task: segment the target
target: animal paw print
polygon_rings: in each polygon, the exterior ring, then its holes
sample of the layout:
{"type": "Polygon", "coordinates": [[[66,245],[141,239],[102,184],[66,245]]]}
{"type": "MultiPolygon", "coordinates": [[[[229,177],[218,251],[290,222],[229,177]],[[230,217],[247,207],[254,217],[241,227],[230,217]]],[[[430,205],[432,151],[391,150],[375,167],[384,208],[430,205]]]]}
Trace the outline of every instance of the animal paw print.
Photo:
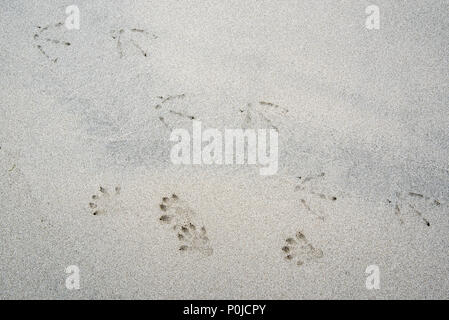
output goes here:
{"type": "Polygon", "coordinates": [[[172,229],[176,234],[179,241],[179,251],[184,252],[197,252],[207,256],[213,255],[213,250],[210,245],[210,241],[207,236],[206,228],[202,223],[194,222],[198,218],[195,211],[194,211],[175,194],[173,194],[169,197],[163,197],[160,206],[162,213],[159,219],[162,223],[170,225],[172,229]]]}
{"type": "Polygon", "coordinates": [[[337,200],[337,197],[333,195],[329,195],[319,192],[314,191],[312,187],[310,182],[314,180],[324,178],[325,174],[326,173],[322,172],[316,175],[311,175],[304,178],[300,176],[296,178],[300,179],[300,183],[295,187],[295,191],[300,192],[301,196],[300,201],[301,204],[307,211],[321,220],[324,220],[325,214],[320,210],[312,207],[311,202],[317,200],[321,201],[334,202],[337,200]]]}
{"type": "Polygon", "coordinates": [[[430,223],[428,219],[424,216],[423,211],[430,211],[436,208],[441,207],[441,201],[432,197],[426,196],[420,193],[412,192],[404,193],[398,191],[392,199],[394,200],[387,199],[388,204],[393,205],[395,214],[401,224],[404,224],[404,217],[410,214],[418,218],[426,226],[430,227],[430,223]]]}
{"type": "Polygon", "coordinates": [[[50,61],[54,63],[58,62],[58,57],[51,56],[48,52],[48,47],[54,46],[61,47],[67,47],[71,45],[71,43],[67,41],[58,39],[58,36],[50,35],[55,32],[61,32],[64,25],[61,21],[57,23],[48,25],[43,27],[38,25],[33,37],[36,47],[40,52],[43,55],[50,61]]]}
{"type": "Polygon", "coordinates": [[[111,193],[105,188],[100,186],[98,194],[94,194],[91,198],[91,202],[89,202],[89,206],[92,211],[92,215],[98,215],[110,212],[116,212],[122,209],[121,203],[120,203],[119,199],[121,188],[118,186],[115,187],[113,192],[111,193]]]}
{"type": "Polygon", "coordinates": [[[278,126],[274,125],[274,119],[284,116],[288,111],[288,110],[276,104],[269,102],[264,101],[260,101],[254,105],[252,103],[248,103],[244,108],[239,109],[240,113],[244,115],[242,126],[246,128],[253,128],[254,126],[261,125],[261,126],[271,128],[279,132],[278,126]]]}
{"type": "Polygon", "coordinates": [[[316,248],[306,239],[305,235],[301,232],[297,232],[295,237],[290,237],[285,240],[285,244],[282,248],[282,250],[285,255],[285,260],[290,262],[294,262],[297,266],[301,266],[305,263],[318,259],[323,257],[323,253],[321,249],[316,248]]]}
{"type": "Polygon", "coordinates": [[[161,101],[153,107],[156,111],[157,109],[159,113],[159,119],[161,122],[167,129],[172,130],[173,128],[172,123],[181,120],[187,120],[191,121],[196,119],[196,117],[182,112],[176,111],[173,107],[173,102],[178,101],[185,99],[186,95],[184,94],[177,95],[159,96],[157,98],[161,101]]]}
{"type": "Polygon", "coordinates": [[[142,42],[148,42],[149,39],[153,40],[159,38],[155,35],[150,33],[145,30],[136,28],[128,29],[122,29],[117,30],[112,30],[111,33],[112,39],[116,40],[116,45],[118,53],[121,59],[125,56],[125,48],[132,48],[144,57],[148,57],[148,50],[143,47],[142,42]]]}

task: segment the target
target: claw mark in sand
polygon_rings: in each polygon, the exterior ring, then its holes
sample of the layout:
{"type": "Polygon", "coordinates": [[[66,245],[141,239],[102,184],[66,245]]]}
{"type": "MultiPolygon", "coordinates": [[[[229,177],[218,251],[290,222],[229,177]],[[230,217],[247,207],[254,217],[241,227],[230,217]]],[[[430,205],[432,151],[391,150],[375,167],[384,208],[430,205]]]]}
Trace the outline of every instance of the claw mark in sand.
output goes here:
{"type": "Polygon", "coordinates": [[[213,249],[210,245],[210,241],[207,236],[206,227],[199,221],[199,218],[195,211],[193,210],[175,194],[170,195],[172,196],[162,198],[162,202],[160,204],[160,208],[162,215],[158,218],[161,223],[169,225],[175,234],[179,242],[179,251],[184,252],[196,252],[206,256],[209,256],[213,254],[213,249]]]}

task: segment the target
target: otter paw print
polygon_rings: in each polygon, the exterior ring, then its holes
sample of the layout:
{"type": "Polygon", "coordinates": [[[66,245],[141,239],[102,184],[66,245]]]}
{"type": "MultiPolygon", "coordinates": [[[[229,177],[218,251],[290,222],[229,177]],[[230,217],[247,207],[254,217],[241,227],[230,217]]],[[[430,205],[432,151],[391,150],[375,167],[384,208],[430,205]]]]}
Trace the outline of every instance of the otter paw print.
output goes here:
{"type": "Polygon", "coordinates": [[[169,197],[163,197],[160,207],[162,214],[159,218],[161,222],[170,226],[179,241],[179,251],[184,252],[197,252],[207,256],[213,255],[213,250],[210,243],[205,226],[201,222],[197,222],[199,219],[195,211],[190,208],[184,201],[180,200],[176,194],[173,194],[169,197]]]}
{"type": "Polygon", "coordinates": [[[91,202],[89,202],[89,206],[92,211],[92,215],[98,215],[106,213],[121,211],[122,207],[119,199],[121,188],[118,186],[115,187],[113,192],[111,194],[106,188],[100,187],[98,193],[91,196],[91,202]]]}
{"type": "Polygon", "coordinates": [[[187,224],[189,225],[183,225],[177,229],[177,236],[181,244],[178,249],[183,252],[188,251],[198,251],[203,253],[204,255],[209,256],[213,254],[213,250],[210,246],[209,241],[210,243],[209,237],[208,239],[206,229],[203,225],[199,228],[192,223],[187,224]]]}
{"type": "Polygon", "coordinates": [[[289,262],[294,262],[298,266],[302,266],[304,263],[312,261],[323,257],[323,253],[321,249],[316,248],[306,239],[305,235],[301,232],[297,232],[295,237],[290,237],[285,240],[285,244],[282,248],[282,250],[285,255],[285,260],[289,262]]]}

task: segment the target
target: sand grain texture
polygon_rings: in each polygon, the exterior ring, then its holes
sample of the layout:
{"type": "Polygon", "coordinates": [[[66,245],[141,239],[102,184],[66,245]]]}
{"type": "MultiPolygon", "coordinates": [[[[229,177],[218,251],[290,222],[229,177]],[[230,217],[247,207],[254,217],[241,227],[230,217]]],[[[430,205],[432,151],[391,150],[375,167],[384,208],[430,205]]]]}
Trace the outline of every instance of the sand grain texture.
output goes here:
{"type": "Polygon", "coordinates": [[[245,1],[123,1],[77,1],[81,15],[81,30],[65,30],[65,1],[20,1],[0,3],[0,72],[0,188],[1,298],[76,299],[80,298],[257,299],[343,298],[448,299],[449,282],[449,191],[448,32],[447,1],[430,0],[411,3],[375,2],[381,9],[381,30],[364,29],[365,7],[372,3],[356,1],[245,1]],[[204,128],[266,128],[265,117],[245,118],[248,104],[262,109],[279,131],[279,170],[275,176],[263,177],[255,166],[176,166],[171,163],[169,135],[172,128],[191,128],[191,117],[201,121],[204,128]],[[183,221],[194,221],[188,244],[197,250],[179,250],[181,226],[176,230],[160,221],[162,198],[175,193],[182,201],[183,221]],[[366,266],[374,264],[381,268],[381,290],[365,289],[366,266]],[[81,273],[81,290],[66,290],[66,266],[78,265],[81,273]],[[295,259],[286,259],[285,244],[294,238],[295,259]],[[295,238],[299,231],[307,240],[295,238]],[[307,177],[319,177],[302,184],[307,177]],[[207,230],[207,242],[200,228],[207,230]]]}

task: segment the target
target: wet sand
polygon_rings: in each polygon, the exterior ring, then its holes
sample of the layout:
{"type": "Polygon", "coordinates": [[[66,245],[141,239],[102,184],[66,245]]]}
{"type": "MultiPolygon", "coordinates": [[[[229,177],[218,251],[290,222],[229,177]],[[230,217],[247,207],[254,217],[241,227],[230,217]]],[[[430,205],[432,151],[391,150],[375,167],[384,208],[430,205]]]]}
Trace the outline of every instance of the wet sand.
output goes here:
{"type": "Polygon", "coordinates": [[[1,263],[0,298],[71,299],[324,299],[447,299],[449,286],[448,227],[449,137],[447,39],[447,5],[442,1],[423,1],[415,5],[380,1],[381,23],[379,31],[364,28],[366,2],[350,1],[339,3],[331,1],[273,3],[269,1],[226,2],[174,1],[129,1],[120,5],[102,1],[80,1],[80,30],[69,30],[57,23],[66,21],[64,1],[20,1],[0,4],[2,86],[0,90],[0,219],[1,263]],[[170,133],[173,128],[192,130],[191,115],[206,128],[266,128],[268,117],[279,132],[279,170],[274,176],[261,176],[257,165],[173,165],[170,160],[170,133]],[[80,290],[67,290],[65,269],[72,264],[80,267],[80,290]],[[366,290],[367,266],[380,266],[380,290],[366,290]],[[246,120],[248,104],[263,114],[246,120]],[[180,214],[180,220],[160,221],[163,215],[180,214]],[[176,224],[180,221],[188,226],[187,232],[176,224]]]}

